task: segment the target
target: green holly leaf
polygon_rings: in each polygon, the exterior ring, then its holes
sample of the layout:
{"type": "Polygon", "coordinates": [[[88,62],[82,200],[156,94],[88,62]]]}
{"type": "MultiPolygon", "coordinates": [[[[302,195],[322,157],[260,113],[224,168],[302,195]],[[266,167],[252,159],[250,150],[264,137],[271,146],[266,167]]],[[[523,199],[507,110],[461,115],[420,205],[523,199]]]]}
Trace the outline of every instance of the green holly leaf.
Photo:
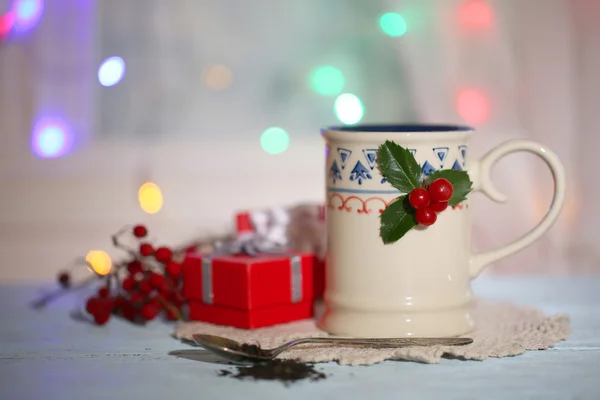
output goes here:
{"type": "Polygon", "coordinates": [[[437,179],[442,178],[446,179],[453,185],[454,189],[453,196],[448,202],[449,206],[455,206],[465,200],[467,195],[472,191],[472,183],[467,172],[466,171],[450,170],[439,170],[432,173],[427,177],[427,181],[430,183],[437,179]]]}
{"type": "Polygon", "coordinates": [[[386,208],[380,216],[381,223],[380,226],[380,235],[384,243],[387,244],[395,242],[402,238],[408,231],[417,225],[417,223],[410,207],[407,196],[404,195],[399,197],[386,208]]]}
{"type": "Polygon", "coordinates": [[[421,186],[422,182],[422,173],[419,165],[410,151],[391,141],[387,141],[379,147],[377,155],[377,161],[379,169],[384,178],[394,187],[404,194],[408,194],[414,189],[421,186]]]}

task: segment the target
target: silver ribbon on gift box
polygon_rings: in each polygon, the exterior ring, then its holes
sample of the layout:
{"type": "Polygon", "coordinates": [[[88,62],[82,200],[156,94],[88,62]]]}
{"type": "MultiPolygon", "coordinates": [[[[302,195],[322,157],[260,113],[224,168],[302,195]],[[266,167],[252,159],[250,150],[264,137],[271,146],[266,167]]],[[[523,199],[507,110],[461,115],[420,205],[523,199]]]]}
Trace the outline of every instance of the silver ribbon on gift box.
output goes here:
{"type": "Polygon", "coordinates": [[[291,277],[290,283],[291,287],[291,303],[297,303],[303,300],[302,287],[303,289],[302,258],[298,255],[284,253],[287,249],[279,244],[263,236],[257,235],[246,235],[227,242],[216,242],[214,246],[214,252],[202,258],[202,280],[203,302],[206,304],[213,304],[214,295],[213,290],[212,269],[213,259],[220,256],[239,254],[244,254],[252,256],[257,256],[261,254],[268,254],[289,257],[291,277]]]}

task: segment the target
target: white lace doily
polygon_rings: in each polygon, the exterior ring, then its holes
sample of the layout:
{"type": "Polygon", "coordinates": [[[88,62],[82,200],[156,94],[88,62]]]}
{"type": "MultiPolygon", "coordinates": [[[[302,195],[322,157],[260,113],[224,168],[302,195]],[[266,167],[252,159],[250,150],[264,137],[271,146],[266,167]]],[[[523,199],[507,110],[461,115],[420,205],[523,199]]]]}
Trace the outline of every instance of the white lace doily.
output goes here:
{"type": "MultiPolygon", "coordinates": [[[[567,339],[570,332],[570,318],[565,314],[547,316],[535,308],[523,307],[508,303],[494,303],[477,299],[472,306],[476,329],[465,336],[475,339],[472,344],[465,346],[447,346],[415,347],[395,349],[370,349],[346,347],[333,347],[326,345],[302,345],[282,353],[280,358],[292,358],[307,362],[325,362],[336,361],[344,365],[370,365],[386,360],[401,360],[428,363],[439,363],[443,357],[470,360],[484,360],[490,357],[504,357],[520,355],[529,350],[543,350],[552,347],[559,341],[567,339]]],[[[328,334],[318,329],[312,319],[252,330],[247,330],[196,322],[181,323],[176,329],[175,336],[181,339],[191,339],[192,335],[200,333],[223,336],[244,343],[257,344],[265,348],[276,347],[290,340],[302,337],[328,336],[328,334]]]]}

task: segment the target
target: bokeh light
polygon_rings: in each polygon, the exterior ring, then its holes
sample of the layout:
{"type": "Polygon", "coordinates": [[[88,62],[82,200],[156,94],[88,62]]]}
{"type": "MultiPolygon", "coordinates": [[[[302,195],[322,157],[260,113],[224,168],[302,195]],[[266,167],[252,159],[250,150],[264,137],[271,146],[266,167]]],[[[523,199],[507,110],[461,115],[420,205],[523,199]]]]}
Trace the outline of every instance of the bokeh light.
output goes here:
{"type": "Polygon", "coordinates": [[[42,118],[35,124],[31,138],[31,147],[35,155],[42,158],[55,158],[63,156],[69,152],[72,146],[73,139],[70,130],[63,120],[52,118],[42,118]]]}
{"type": "Polygon", "coordinates": [[[141,209],[145,212],[149,214],[155,214],[160,211],[162,207],[164,202],[162,192],[159,186],[152,182],[146,182],[139,188],[138,193],[138,198],[141,209]]]}
{"type": "Polygon", "coordinates": [[[12,11],[14,14],[14,29],[19,32],[22,33],[26,32],[33,28],[38,24],[43,12],[44,6],[44,0],[15,0],[12,7],[12,11]]]}
{"type": "Polygon", "coordinates": [[[98,79],[101,85],[107,87],[113,86],[119,83],[123,78],[125,73],[126,67],[125,62],[122,58],[118,57],[111,57],[102,62],[98,70],[98,79]]]}
{"type": "Polygon", "coordinates": [[[331,66],[321,66],[314,69],[310,75],[310,84],[313,90],[321,95],[330,96],[339,94],[342,91],[345,84],[345,79],[343,73],[338,68],[331,66]]]}
{"type": "Polygon", "coordinates": [[[0,41],[4,35],[5,36],[9,34],[13,27],[15,18],[14,17],[14,12],[10,11],[0,15],[0,41]]]}
{"type": "Polygon", "coordinates": [[[86,255],[85,259],[88,264],[93,270],[95,272],[100,275],[104,275],[108,274],[111,270],[112,266],[112,262],[111,258],[105,251],[97,250],[92,250],[86,255]]]}
{"type": "Polygon", "coordinates": [[[288,133],[283,129],[279,127],[270,127],[261,134],[260,141],[261,146],[264,151],[270,154],[278,154],[282,153],[288,149],[290,140],[288,133]]]}
{"type": "Polygon", "coordinates": [[[405,34],[407,30],[407,24],[405,19],[399,13],[389,12],[384,14],[380,16],[379,22],[380,26],[384,33],[390,36],[395,37],[399,37],[405,34]]]}
{"type": "Polygon", "coordinates": [[[364,112],[364,108],[362,102],[355,94],[345,93],[336,98],[334,106],[336,117],[343,123],[349,125],[356,124],[363,118],[364,112]]]}
{"type": "Polygon", "coordinates": [[[202,81],[204,85],[211,89],[216,91],[223,90],[231,86],[233,79],[233,73],[227,66],[223,65],[211,65],[203,70],[202,77],[202,81]]]}
{"type": "Polygon", "coordinates": [[[460,20],[462,25],[467,28],[474,29],[482,29],[490,27],[493,21],[493,11],[491,6],[486,1],[478,0],[469,0],[462,4],[459,10],[460,20]]]}
{"type": "Polygon", "coordinates": [[[474,124],[479,124],[484,122],[489,118],[490,108],[488,98],[481,92],[475,89],[464,89],[459,94],[457,98],[457,110],[459,114],[467,123],[474,124]]]}

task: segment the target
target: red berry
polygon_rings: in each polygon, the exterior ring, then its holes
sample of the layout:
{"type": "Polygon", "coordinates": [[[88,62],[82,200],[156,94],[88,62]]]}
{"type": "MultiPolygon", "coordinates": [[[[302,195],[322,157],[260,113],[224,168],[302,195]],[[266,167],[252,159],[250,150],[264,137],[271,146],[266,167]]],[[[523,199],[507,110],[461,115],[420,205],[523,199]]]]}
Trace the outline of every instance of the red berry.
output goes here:
{"type": "Polygon", "coordinates": [[[131,275],[134,275],[139,272],[142,272],[143,269],[142,264],[139,260],[134,260],[130,262],[127,267],[128,271],[131,275]]]}
{"type": "Polygon", "coordinates": [[[167,264],[167,265],[165,269],[166,272],[171,278],[176,279],[180,276],[181,272],[181,266],[180,264],[173,261],[172,261],[167,264]]]}
{"type": "Polygon", "coordinates": [[[152,290],[152,288],[151,284],[146,280],[142,280],[144,281],[139,282],[139,288],[140,292],[144,294],[149,294],[152,290]]]}
{"type": "Polygon", "coordinates": [[[120,309],[122,306],[126,301],[126,299],[121,295],[116,296],[114,299],[113,305],[115,309],[120,309]]]}
{"type": "Polygon", "coordinates": [[[443,178],[438,178],[431,183],[429,187],[429,196],[432,202],[445,202],[449,201],[452,197],[454,189],[452,184],[447,180],[443,178]]]}
{"type": "Polygon", "coordinates": [[[154,252],[154,249],[152,245],[148,243],[142,243],[140,246],[139,250],[141,255],[145,257],[151,256],[154,252]]]}
{"type": "Polygon", "coordinates": [[[166,282],[165,277],[161,275],[156,273],[152,273],[149,278],[149,282],[151,286],[158,290],[163,290],[166,286],[166,282]]]}
{"type": "Polygon", "coordinates": [[[121,305],[121,313],[125,319],[132,321],[135,320],[135,319],[137,315],[137,311],[133,305],[129,302],[126,302],[121,305]]]}
{"type": "Polygon", "coordinates": [[[429,208],[437,213],[444,211],[448,206],[448,202],[432,202],[429,207],[429,208]]]}
{"type": "Polygon", "coordinates": [[[142,293],[138,292],[137,292],[130,294],[130,302],[135,305],[136,304],[141,303],[144,301],[144,297],[142,293]]]}
{"type": "Polygon", "coordinates": [[[192,253],[196,251],[196,246],[190,246],[185,249],[185,253],[192,253]]]}
{"type": "Polygon", "coordinates": [[[109,297],[110,292],[108,288],[109,287],[101,287],[98,291],[98,296],[105,299],[109,297]]]}
{"type": "Polygon", "coordinates": [[[157,261],[164,263],[166,263],[170,261],[172,256],[172,250],[167,247],[162,246],[158,248],[155,253],[155,257],[157,261]]]}
{"type": "Polygon", "coordinates": [[[419,224],[424,226],[428,226],[432,225],[436,222],[437,218],[437,216],[435,212],[429,208],[423,208],[425,209],[420,209],[416,211],[415,215],[416,221],[419,224]]]}
{"type": "Polygon", "coordinates": [[[430,203],[430,198],[429,194],[427,190],[423,188],[414,188],[409,195],[409,202],[412,207],[417,210],[427,207],[430,203]]]}
{"type": "Polygon", "coordinates": [[[94,319],[97,325],[103,325],[107,323],[110,318],[110,313],[103,310],[99,311],[94,314],[94,319]]]}
{"type": "Polygon", "coordinates": [[[132,290],[133,290],[136,285],[136,282],[134,278],[130,276],[128,277],[127,277],[123,280],[122,285],[123,290],[128,291],[128,292],[132,290]]]}
{"type": "Polygon", "coordinates": [[[104,299],[100,297],[98,305],[98,312],[108,312],[108,313],[112,312],[114,305],[114,300],[109,298],[104,299]]]}
{"type": "Polygon", "coordinates": [[[146,227],[143,225],[136,225],[133,229],[133,233],[135,237],[140,238],[142,238],[146,236],[148,232],[146,227]]]}
{"type": "Polygon", "coordinates": [[[70,274],[67,272],[63,272],[58,275],[58,280],[61,286],[65,288],[67,288],[69,287],[71,283],[70,274]]]}
{"type": "Polygon", "coordinates": [[[100,305],[99,299],[95,297],[92,297],[87,300],[86,305],[86,311],[91,314],[95,314],[96,312],[99,308],[99,303],[100,305]]]}
{"type": "Polygon", "coordinates": [[[158,315],[158,311],[154,305],[150,303],[144,305],[141,309],[140,313],[143,319],[147,321],[153,320],[158,315]]]}

